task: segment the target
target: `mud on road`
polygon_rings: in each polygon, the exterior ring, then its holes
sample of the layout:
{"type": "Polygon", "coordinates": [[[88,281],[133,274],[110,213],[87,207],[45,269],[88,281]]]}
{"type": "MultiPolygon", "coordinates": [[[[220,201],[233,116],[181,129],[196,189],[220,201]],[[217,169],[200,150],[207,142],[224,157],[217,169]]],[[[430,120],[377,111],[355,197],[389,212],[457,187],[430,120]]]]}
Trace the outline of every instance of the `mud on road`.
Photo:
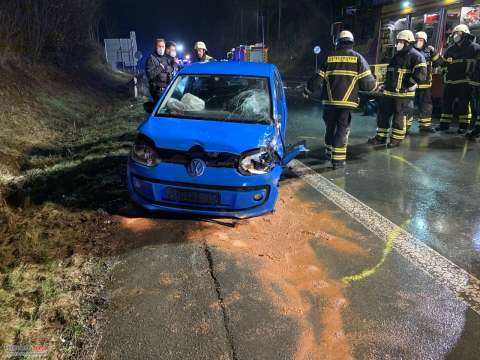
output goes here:
{"type": "MultiPolygon", "coordinates": [[[[133,249],[126,253],[114,274],[111,287],[112,303],[104,333],[96,353],[99,358],[108,358],[122,354],[124,358],[187,358],[192,348],[179,334],[204,337],[204,341],[221,350],[211,358],[347,359],[352,357],[352,348],[344,329],[342,313],[349,304],[343,293],[346,286],[342,279],[374,261],[375,252],[359,229],[339,220],[336,209],[318,211],[318,204],[308,201],[304,183],[299,178],[283,182],[279,201],[275,213],[263,217],[239,221],[204,221],[150,218],[117,218],[124,231],[116,241],[133,249]],[[175,288],[174,295],[180,303],[185,302],[182,311],[204,301],[209,315],[190,319],[178,321],[166,316],[148,326],[140,325],[144,318],[156,317],[169,292],[170,287],[175,288]],[[208,266],[200,267],[200,271],[207,272],[210,276],[199,278],[206,282],[200,289],[186,287],[195,268],[174,264],[191,261],[185,255],[185,246],[194,246],[192,258],[202,254],[208,266]],[[345,273],[333,273],[317,254],[322,250],[348,258],[356,258],[346,269],[345,273]],[[154,255],[168,254],[171,269],[157,264],[151,268],[151,262],[162,262],[162,258],[149,258],[154,255]],[[145,292],[156,293],[149,305],[145,306],[145,292]],[[138,252],[146,248],[150,249],[140,257],[138,252]],[[202,293],[206,288],[211,288],[210,294],[202,293]],[[171,349],[162,344],[175,344],[171,349]],[[201,298],[196,300],[195,290],[201,298]],[[155,343],[154,349],[147,347],[155,343]]],[[[200,353],[195,358],[209,358],[209,353],[200,353]]]]}

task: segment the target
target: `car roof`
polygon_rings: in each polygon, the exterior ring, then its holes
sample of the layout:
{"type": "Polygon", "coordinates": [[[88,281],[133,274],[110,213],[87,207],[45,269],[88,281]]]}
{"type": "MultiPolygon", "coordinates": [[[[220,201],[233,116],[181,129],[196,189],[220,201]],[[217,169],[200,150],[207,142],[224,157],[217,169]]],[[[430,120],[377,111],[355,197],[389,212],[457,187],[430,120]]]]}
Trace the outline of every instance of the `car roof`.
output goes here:
{"type": "Polygon", "coordinates": [[[187,74],[230,75],[259,76],[260,77],[271,77],[274,73],[276,66],[271,64],[247,62],[225,61],[209,61],[211,62],[199,63],[194,63],[185,67],[181,72],[181,74],[187,74]]]}

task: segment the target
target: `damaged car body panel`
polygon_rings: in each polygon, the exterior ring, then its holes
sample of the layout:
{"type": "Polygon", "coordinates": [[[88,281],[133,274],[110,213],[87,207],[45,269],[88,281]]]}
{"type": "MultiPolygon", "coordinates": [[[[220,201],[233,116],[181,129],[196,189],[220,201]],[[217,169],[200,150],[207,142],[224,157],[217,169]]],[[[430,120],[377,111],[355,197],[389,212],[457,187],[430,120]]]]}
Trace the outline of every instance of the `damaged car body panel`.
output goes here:
{"type": "Polygon", "coordinates": [[[279,179],[287,163],[301,152],[306,151],[303,143],[286,150],[285,135],[288,114],[282,80],[275,66],[268,64],[211,62],[203,64],[195,64],[185,68],[177,75],[154,108],[150,117],[140,126],[138,136],[131,153],[128,168],[128,185],[133,201],[145,209],[210,216],[242,218],[256,216],[272,211],[277,200],[279,179]]]}

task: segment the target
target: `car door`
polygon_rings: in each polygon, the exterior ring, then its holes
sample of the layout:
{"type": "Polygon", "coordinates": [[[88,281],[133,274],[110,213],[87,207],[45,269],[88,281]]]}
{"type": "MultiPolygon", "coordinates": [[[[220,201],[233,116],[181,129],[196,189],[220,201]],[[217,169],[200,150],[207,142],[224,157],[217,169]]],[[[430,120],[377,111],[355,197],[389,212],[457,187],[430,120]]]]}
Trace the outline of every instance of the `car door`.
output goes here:
{"type": "Polygon", "coordinates": [[[286,136],[287,125],[288,111],[285,92],[282,79],[277,69],[274,76],[275,102],[276,120],[280,128],[280,132],[282,148],[282,156],[281,165],[285,166],[292,160],[300,154],[308,151],[305,142],[301,142],[291,146],[284,147],[286,136]]]}

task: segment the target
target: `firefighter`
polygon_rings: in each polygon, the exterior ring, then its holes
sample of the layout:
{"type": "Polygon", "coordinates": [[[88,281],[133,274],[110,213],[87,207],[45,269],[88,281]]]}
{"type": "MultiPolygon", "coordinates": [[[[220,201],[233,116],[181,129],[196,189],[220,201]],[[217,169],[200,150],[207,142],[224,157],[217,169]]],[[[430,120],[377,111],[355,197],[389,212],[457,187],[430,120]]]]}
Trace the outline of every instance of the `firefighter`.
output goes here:
{"type": "Polygon", "coordinates": [[[172,69],[169,63],[169,59],[165,53],[166,47],[166,41],[163,39],[156,39],[155,44],[155,48],[153,52],[147,60],[145,70],[149,84],[149,90],[154,102],[156,103],[167,86],[169,81],[169,77],[172,71],[172,69]]]}
{"type": "MultiPolygon", "coordinates": [[[[432,114],[433,108],[431,88],[432,86],[432,76],[434,68],[440,66],[440,55],[438,54],[433,46],[428,45],[428,38],[425,32],[421,31],[416,33],[415,38],[416,38],[415,49],[419,51],[425,58],[427,65],[427,77],[426,81],[419,83],[415,96],[415,106],[417,110],[417,114],[419,122],[420,133],[433,133],[436,131],[432,126],[432,114]]],[[[409,129],[407,125],[407,133],[409,129]]]]}
{"type": "Polygon", "coordinates": [[[448,130],[455,114],[458,116],[459,125],[458,134],[466,134],[472,118],[471,107],[472,85],[472,79],[474,71],[476,57],[480,49],[479,45],[473,42],[473,37],[470,33],[468,26],[462,24],[455,27],[452,32],[454,44],[447,49],[442,59],[442,65],[445,77],[444,81],[445,85],[443,100],[443,108],[440,125],[437,130],[443,131],[448,130]]]}
{"type": "Polygon", "coordinates": [[[376,136],[368,140],[368,144],[376,146],[387,146],[391,148],[399,146],[404,139],[407,131],[407,119],[413,115],[414,109],[413,105],[416,91],[419,84],[425,83],[427,79],[427,65],[424,56],[414,48],[415,37],[412,32],[407,29],[398,33],[396,48],[397,52],[388,65],[384,84],[382,88],[383,95],[379,100],[379,108],[377,118],[377,122],[378,126],[376,136]],[[391,135],[389,135],[391,127],[391,135]]]}
{"type": "Polygon", "coordinates": [[[351,111],[359,106],[359,90],[372,91],[376,88],[376,82],[365,59],[360,54],[353,50],[354,42],[353,34],[348,31],[342,31],[337,38],[335,51],[323,60],[319,71],[309,81],[304,90],[304,95],[307,99],[316,89],[322,90],[322,102],[325,106],[323,116],[326,126],[325,142],[327,155],[327,159],[331,161],[334,169],[344,167],[346,162],[347,154],[347,146],[351,123],[351,111]]]}
{"type": "Polygon", "coordinates": [[[205,43],[201,41],[199,41],[195,43],[194,48],[195,54],[195,58],[194,62],[202,62],[200,63],[212,61],[216,60],[212,57],[208,55],[208,51],[205,43]]]}
{"type": "Polygon", "coordinates": [[[475,120],[475,125],[474,130],[467,134],[467,138],[471,140],[475,140],[480,137],[480,52],[477,50],[473,75],[471,83],[472,87],[472,107],[474,118],[471,120],[475,120]]]}

